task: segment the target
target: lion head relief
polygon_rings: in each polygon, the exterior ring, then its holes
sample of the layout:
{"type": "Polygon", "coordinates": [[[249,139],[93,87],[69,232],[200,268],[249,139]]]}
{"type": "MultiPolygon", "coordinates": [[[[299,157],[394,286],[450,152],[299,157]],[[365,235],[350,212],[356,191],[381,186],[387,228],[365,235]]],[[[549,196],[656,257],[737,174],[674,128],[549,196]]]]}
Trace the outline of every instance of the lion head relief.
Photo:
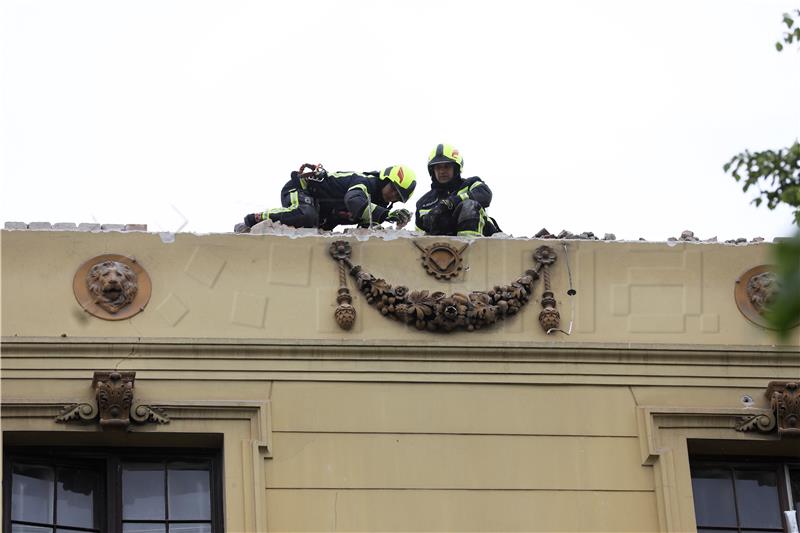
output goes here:
{"type": "Polygon", "coordinates": [[[88,289],[95,303],[110,313],[115,313],[129,304],[134,300],[138,290],[137,276],[130,267],[118,261],[107,260],[93,266],[88,272],[86,281],[88,289]]]}
{"type": "Polygon", "coordinates": [[[768,271],[751,277],[747,284],[747,293],[751,303],[757,312],[763,315],[774,303],[781,289],[781,284],[777,275],[773,272],[768,271]]]}

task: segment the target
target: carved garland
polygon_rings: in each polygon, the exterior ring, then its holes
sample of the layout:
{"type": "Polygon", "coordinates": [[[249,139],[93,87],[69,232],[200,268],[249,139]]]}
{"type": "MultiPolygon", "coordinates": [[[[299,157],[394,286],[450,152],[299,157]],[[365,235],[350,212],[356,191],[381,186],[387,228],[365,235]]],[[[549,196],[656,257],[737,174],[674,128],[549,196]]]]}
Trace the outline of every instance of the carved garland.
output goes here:
{"type": "Polygon", "coordinates": [[[350,329],[355,321],[355,313],[344,274],[346,267],[354,279],[358,288],[366,297],[368,303],[376,308],[385,316],[410,324],[421,330],[450,332],[456,329],[476,330],[516,314],[531,298],[535,282],[539,279],[541,273],[546,283],[541,302],[543,308],[539,317],[540,323],[548,334],[559,327],[559,315],[550,285],[549,267],[556,261],[556,253],[548,246],[539,247],[533,255],[535,268],[526,270],[524,275],[508,285],[498,286],[488,291],[474,291],[468,294],[456,293],[448,295],[440,291],[430,292],[426,290],[412,291],[403,285],[394,287],[383,279],[377,278],[351,262],[351,245],[345,241],[335,241],[329,251],[333,259],[339,263],[340,286],[335,317],[341,329],[350,329]]]}

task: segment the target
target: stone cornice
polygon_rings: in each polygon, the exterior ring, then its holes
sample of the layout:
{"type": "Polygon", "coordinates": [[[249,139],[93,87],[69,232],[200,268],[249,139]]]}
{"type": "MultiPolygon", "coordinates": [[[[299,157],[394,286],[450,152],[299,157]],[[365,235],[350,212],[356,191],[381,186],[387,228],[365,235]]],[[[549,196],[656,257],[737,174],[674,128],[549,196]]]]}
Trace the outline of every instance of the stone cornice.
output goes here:
{"type": "Polygon", "coordinates": [[[800,365],[800,346],[776,346],[764,347],[721,345],[668,345],[605,343],[601,344],[560,342],[500,343],[493,347],[477,346],[458,343],[457,338],[449,336],[447,345],[408,343],[381,343],[370,341],[316,341],[300,340],[293,342],[278,340],[179,338],[161,338],[155,339],[111,337],[77,338],[37,337],[3,337],[0,341],[4,355],[43,357],[71,357],[77,353],[88,355],[97,354],[121,356],[135,351],[138,356],[209,358],[249,357],[255,358],[287,358],[396,360],[463,361],[516,361],[639,363],[751,365],[760,366],[778,365],[785,366],[800,365]]]}

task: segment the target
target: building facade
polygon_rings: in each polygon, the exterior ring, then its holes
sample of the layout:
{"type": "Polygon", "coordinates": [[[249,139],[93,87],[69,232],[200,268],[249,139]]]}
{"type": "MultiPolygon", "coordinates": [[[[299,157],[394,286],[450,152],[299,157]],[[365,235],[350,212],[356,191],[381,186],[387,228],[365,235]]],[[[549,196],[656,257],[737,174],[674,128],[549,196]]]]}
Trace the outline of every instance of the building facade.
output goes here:
{"type": "Polygon", "coordinates": [[[19,230],[2,232],[2,340],[3,522],[5,531],[243,532],[248,531],[730,531],[790,531],[800,499],[799,332],[782,344],[760,319],[760,292],[750,281],[769,270],[771,245],[573,241],[492,238],[468,240],[397,235],[211,235],[19,230]]]}

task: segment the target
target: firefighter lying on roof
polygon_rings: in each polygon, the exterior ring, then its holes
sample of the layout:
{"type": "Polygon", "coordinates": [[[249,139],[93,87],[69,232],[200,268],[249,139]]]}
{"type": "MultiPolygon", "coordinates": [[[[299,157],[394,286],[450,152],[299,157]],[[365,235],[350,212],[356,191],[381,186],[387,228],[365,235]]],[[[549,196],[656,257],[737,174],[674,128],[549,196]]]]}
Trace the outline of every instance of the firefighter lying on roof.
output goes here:
{"type": "Polygon", "coordinates": [[[304,164],[299,171],[292,172],[290,181],[285,184],[281,192],[282,207],[246,215],[243,223],[236,224],[234,231],[238,233],[246,232],[259,221],[270,220],[298,228],[319,228],[330,231],[340,224],[356,224],[362,227],[371,227],[386,221],[395,223],[399,229],[410,221],[411,215],[407,209],[391,209],[394,202],[405,202],[411,197],[416,185],[415,173],[408,167],[401,165],[390,166],[380,172],[338,172],[328,173],[319,165],[304,164]],[[305,168],[312,170],[304,173],[305,168]]]}
{"type": "Polygon", "coordinates": [[[457,149],[448,144],[438,144],[428,157],[428,170],[432,181],[431,190],[416,203],[416,222],[417,230],[433,235],[489,236],[500,231],[496,221],[486,215],[485,210],[491,204],[492,192],[479,177],[462,178],[461,173],[463,166],[463,158],[457,149]]]}

